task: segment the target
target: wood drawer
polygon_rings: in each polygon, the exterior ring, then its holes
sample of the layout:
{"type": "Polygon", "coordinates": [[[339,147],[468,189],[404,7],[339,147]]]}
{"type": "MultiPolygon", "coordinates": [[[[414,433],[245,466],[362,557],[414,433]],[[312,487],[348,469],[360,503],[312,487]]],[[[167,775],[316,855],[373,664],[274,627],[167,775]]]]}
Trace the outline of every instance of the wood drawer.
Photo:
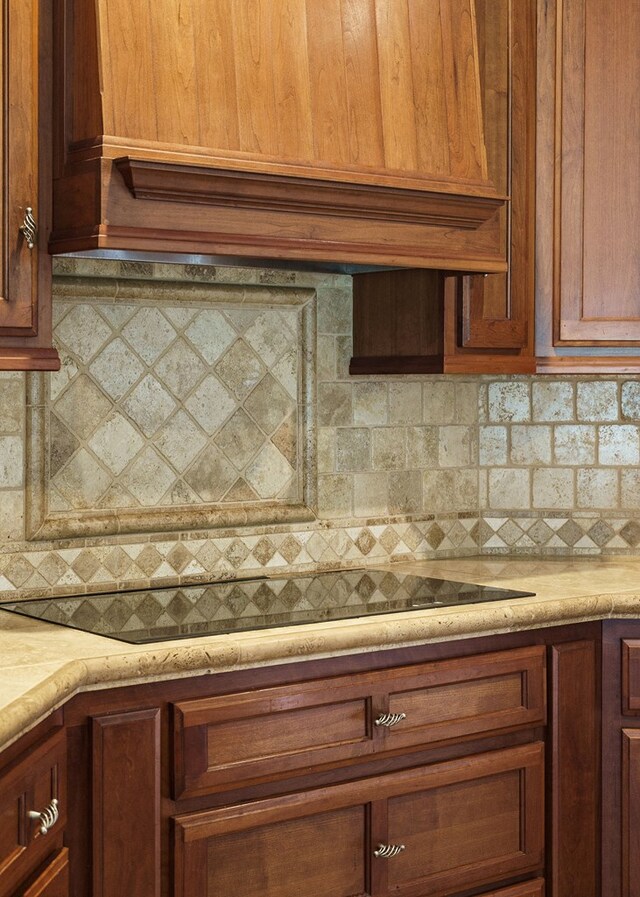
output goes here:
{"type": "Polygon", "coordinates": [[[69,897],[69,864],[67,848],[61,848],[45,868],[39,872],[33,881],[23,889],[20,889],[16,897],[69,897]]]}
{"type": "Polygon", "coordinates": [[[622,639],[622,714],[640,715],[640,639],[622,639]]]}
{"type": "Polygon", "coordinates": [[[66,747],[65,732],[60,730],[28,753],[27,757],[9,767],[0,778],[0,895],[4,896],[14,890],[19,882],[32,873],[48,854],[58,847],[65,822],[66,804],[66,747]],[[51,822],[45,834],[41,830],[41,820],[30,818],[29,812],[45,812],[51,822]],[[54,811],[52,801],[58,801],[54,811]]]}
{"type": "Polygon", "coordinates": [[[481,897],[544,897],[544,880],[538,878],[533,881],[519,884],[512,887],[489,892],[481,897]]]}
{"type": "Polygon", "coordinates": [[[508,731],[545,723],[545,650],[542,645],[445,661],[440,661],[245,692],[185,701],[174,704],[174,796],[178,798],[209,793],[253,782],[282,778],[326,763],[345,762],[383,752],[508,731]]]}
{"type": "MultiPolygon", "coordinates": [[[[441,897],[468,889],[486,887],[514,876],[541,871],[543,860],[544,782],[544,744],[535,743],[285,796],[176,817],[174,823],[175,897],[237,893],[247,897],[298,897],[303,893],[349,897],[394,894],[400,897],[441,897]],[[390,858],[375,856],[381,845],[402,845],[405,849],[390,858]]],[[[541,897],[540,883],[495,892],[495,897],[541,897]]]]}

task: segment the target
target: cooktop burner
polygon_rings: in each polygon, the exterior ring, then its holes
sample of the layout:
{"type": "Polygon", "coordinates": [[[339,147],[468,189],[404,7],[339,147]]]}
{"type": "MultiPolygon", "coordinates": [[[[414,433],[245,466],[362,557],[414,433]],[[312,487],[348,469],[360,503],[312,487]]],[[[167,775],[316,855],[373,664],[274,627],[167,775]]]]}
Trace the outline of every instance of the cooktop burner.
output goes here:
{"type": "Polygon", "coordinates": [[[302,575],[222,581],[205,584],[69,597],[0,603],[0,609],[135,644],[295,625],[415,610],[473,604],[530,596],[534,593],[371,569],[361,569],[302,575]]]}

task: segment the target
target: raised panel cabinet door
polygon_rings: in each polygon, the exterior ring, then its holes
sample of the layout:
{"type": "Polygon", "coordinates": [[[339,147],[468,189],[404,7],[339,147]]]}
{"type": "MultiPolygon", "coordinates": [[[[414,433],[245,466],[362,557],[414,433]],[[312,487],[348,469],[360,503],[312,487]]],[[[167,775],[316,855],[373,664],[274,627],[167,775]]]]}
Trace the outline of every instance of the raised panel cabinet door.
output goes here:
{"type": "Polygon", "coordinates": [[[37,876],[36,880],[16,897],[69,897],[69,850],[63,847],[47,865],[43,871],[37,876]]]}
{"type": "Polygon", "coordinates": [[[557,41],[556,132],[558,136],[554,238],[556,272],[554,345],[640,345],[640,198],[640,116],[640,5],[634,0],[555,0],[557,41]]]}
{"type": "Polygon", "coordinates": [[[622,735],[622,897],[637,897],[640,892],[640,729],[623,729],[622,735]]]}
{"type": "Polygon", "coordinates": [[[51,42],[50,5],[36,0],[3,0],[1,22],[2,139],[0,143],[0,195],[2,199],[2,216],[0,220],[0,369],[58,369],[57,353],[51,348],[51,264],[46,245],[49,228],[49,202],[46,184],[50,179],[48,145],[41,117],[43,108],[51,108],[48,79],[44,69],[48,64],[50,49],[46,52],[46,44],[51,42]]]}

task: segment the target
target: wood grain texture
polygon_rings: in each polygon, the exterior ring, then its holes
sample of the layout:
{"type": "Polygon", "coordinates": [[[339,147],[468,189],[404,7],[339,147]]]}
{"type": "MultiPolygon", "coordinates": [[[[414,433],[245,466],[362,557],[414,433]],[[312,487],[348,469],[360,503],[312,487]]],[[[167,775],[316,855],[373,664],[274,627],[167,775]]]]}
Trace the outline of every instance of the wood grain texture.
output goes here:
{"type": "Polygon", "coordinates": [[[640,341],[640,313],[637,301],[640,290],[640,261],[634,248],[640,239],[640,190],[636,179],[640,164],[640,121],[634,111],[640,106],[640,8],[631,0],[611,5],[591,0],[558,0],[556,7],[556,32],[558,36],[556,123],[558,168],[556,175],[559,184],[555,220],[556,310],[554,328],[554,345],[637,345],[640,341]]]}
{"type": "Polygon", "coordinates": [[[125,894],[135,897],[159,897],[161,877],[160,850],[160,713],[156,708],[97,717],[93,719],[93,892],[96,897],[120,897],[125,894]]]}
{"type": "Polygon", "coordinates": [[[622,897],[635,897],[640,877],[640,729],[622,729],[622,892],[622,897]]]}
{"type": "Polygon", "coordinates": [[[69,886],[69,850],[65,847],[60,850],[31,884],[22,892],[21,897],[69,897],[70,893],[69,886]]]}
{"type": "Polygon", "coordinates": [[[583,897],[598,897],[600,866],[598,857],[600,836],[599,770],[600,766],[598,699],[599,693],[597,645],[592,641],[581,641],[551,648],[550,673],[554,707],[551,722],[550,819],[549,872],[547,876],[554,897],[573,897],[577,892],[583,897]]]}

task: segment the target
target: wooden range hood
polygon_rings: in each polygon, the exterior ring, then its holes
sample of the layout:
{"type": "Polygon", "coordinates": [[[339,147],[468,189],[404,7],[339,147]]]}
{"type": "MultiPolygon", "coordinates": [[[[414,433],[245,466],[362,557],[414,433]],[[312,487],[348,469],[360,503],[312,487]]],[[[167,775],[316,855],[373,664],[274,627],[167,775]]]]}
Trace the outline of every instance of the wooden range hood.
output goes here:
{"type": "Polygon", "coordinates": [[[485,141],[475,0],[134,0],[56,0],[55,94],[57,130],[55,135],[53,253],[99,250],[149,251],[502,273],[507,269],[503,212],[506,201],[490,180],[485,141]]]}

